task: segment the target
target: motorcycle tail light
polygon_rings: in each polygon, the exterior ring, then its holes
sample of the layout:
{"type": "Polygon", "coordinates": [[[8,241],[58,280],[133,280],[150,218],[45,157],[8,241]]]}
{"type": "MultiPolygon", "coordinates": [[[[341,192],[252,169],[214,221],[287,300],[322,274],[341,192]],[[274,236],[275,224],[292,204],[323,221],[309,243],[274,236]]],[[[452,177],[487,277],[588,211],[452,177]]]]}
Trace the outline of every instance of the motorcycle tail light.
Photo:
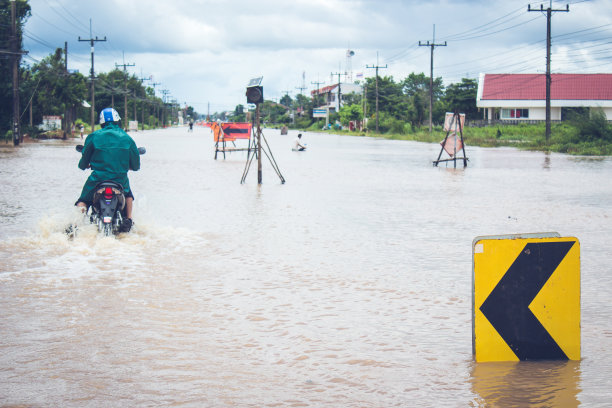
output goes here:
{"type": "Polygon", "coordinates": [[[111,199],[113,195],[113,192],[111,187],[105,187],[104,196],[107,199],[111,199]]]}

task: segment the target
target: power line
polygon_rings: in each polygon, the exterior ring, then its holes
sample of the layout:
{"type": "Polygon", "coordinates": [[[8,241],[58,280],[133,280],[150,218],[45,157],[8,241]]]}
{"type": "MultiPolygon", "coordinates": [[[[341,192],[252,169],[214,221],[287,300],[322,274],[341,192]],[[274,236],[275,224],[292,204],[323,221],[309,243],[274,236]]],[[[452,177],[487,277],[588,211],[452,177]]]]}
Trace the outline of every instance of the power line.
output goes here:
{"type": "MultiPolygon", "coordinates": [[[[521,8],[516,9],[511,12],[493,20],[489,22],[468,30],[451,35],[444,38],[448,41],[452,41],[457,40],[457,36],[459,38],[469,35],[474,35],[475,33],[483,31],[482,29],[494,23],[504,19],[513,15],[522,10],[524,6],[519,7],[521,8]]],[[[504,23],[500,23],[492,27],[496,27],[504,23]]]]}
{"type": "MultiPolygon", "coordinates": [[[[49,9],[52,11],[67,23],[71,26],[75,24],[75,22],[73,21],[68,20],[65,15],[61,13],[53,6],[49,4],[48,0],[45,0],[49,9]]],[[[75,19],[78,25],[79,24],[80,25],[82,29],[87,29],[87,28],[86,24],[84,24],[80,21],[81,20],[75,19]]],[[[61,7],[65,10],[63,6],[61,7]]]]}
{"type": "Polygon", "coordinates": [[[83,24],[83,22],[72,14],[62,3],[58,1],[59,6],[73,19],[76,24],[78,24],[83,28],[87,28],[85,24],[83,24]]]}
{"type": "Polygon", "coordinates": [[[460,41],[471,40],[479,38],[485,37],[502,32],[507,31],[512,29],[529,23],[537,19],[539,17],[535,17],[535,18],[522,22],[516,24],[499,30],[487,33],[486,34],[474,35],[470,37],[465,37],[452,40],[454,41],[460,41]]]}

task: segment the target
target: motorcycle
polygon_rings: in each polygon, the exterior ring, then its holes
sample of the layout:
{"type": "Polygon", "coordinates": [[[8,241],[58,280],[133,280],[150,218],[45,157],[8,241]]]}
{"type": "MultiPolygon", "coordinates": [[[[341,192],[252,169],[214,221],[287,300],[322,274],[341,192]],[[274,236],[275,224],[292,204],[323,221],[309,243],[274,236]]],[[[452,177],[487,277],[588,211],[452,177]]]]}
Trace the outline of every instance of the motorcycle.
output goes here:
{"type": "MultiPolygon", "coordinates": [[[[89,221],[97,226],[98,232],[106,236],[118,235],[125,216],[125,198],[122,184],[107,180],[97,184],[94,194],[89,221]]],[[[65,231],[70,235],[74,236],[76,229],[72,226],[65,231]]],[[[139,147],[138,150],[141,156],[146,153],[145,147],[139,147]]],[[[76,145],[77,152],[82,152],[84,145],[76,145]]]]}

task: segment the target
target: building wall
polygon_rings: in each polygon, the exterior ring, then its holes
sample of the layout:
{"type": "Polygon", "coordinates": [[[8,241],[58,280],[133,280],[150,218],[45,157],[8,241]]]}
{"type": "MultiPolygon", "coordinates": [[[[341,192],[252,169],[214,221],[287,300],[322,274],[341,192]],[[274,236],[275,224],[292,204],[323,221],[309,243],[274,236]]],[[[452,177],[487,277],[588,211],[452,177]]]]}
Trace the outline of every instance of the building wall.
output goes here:
{"type": "MultiPolygon", "coordinates": [[[[510,120],[514,121],[521,120],[545,120],[545,100],[540,100],[532,99],[528,100],[482,99],[485,74],[480,74],[478,84],[477,97],[476,104],[478,108],[485,108],[488,114],[486,115],[488,120],[492,120],[493,112],[496,109],[529,109],[529,118],[499,118],[502,120],[510,120]]],[[[579,99],[551,99],[551,120],[561,120],[561,109],[565,107],[587,107],[591,109],[602,109],[606,115],[608,120],[612,122],[612,99],[601,99],[591,100],[579,99]]]]}
{"type": "MultiPolygon", "coordinates": [[[[512,108],[501,108],[500,119],[503,120],[519,121],[522,120],[528,121],[539,120],[546,120],[546,109],[537,107],[525,107],[517,106],[512,108]],[[508,109],[528,109],[528,116],[516,117],[504,117],[504,110],[508,109]]],[[[551,107],[551,120],[561,120],[561,108],[557,107],[551,107]]]]}
{"type": "MultiPolygon", "coordinates": [[[[356,93],[360,94],[364,91],[361,85],[353,84],[349,84],[341,83],[341,92],[343,96],[350,93],[356,93]]],[[[330,110],[337,112],[338,110],[338,88],[336,87],[328,93],[329,101],[328,106],[330,110]]],[[[343,104],[344,107],[344,101],[343,104]]],[[[325,107],[325,105],[322,106],[325,107]]]]}
{"type": "MultiPolygon", "coordinates": [[[[546,108],[529,108],[529,114],[531,120],[546,120],[546,108]]],[[[561,120],[561,107],[551,107],[551,120],[561,120]]]]}

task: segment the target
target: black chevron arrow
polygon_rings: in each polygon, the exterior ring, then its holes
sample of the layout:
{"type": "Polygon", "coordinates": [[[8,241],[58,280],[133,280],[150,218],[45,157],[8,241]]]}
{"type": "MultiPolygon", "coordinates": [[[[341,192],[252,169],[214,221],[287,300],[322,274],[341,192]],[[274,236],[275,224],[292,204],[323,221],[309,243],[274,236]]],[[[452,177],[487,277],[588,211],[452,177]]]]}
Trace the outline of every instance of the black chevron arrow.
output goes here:
{"type": "Polygon", "coordinates": [[[571,242],[562,242],[528,243],[481,306],[481,311],[520,360],[553,359],[569,359],[563,351],[538,320],[528,307],[575,243],[571,242]]]}

